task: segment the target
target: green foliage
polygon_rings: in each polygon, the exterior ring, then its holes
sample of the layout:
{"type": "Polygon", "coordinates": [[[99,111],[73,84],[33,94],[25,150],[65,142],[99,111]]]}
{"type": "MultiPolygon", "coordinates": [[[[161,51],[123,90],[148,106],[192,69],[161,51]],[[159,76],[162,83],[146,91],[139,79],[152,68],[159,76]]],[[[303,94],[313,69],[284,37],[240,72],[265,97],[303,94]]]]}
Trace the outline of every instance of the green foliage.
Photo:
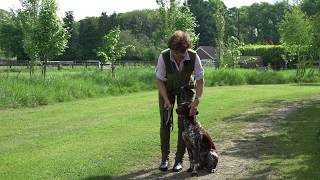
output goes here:
{"type": "Polygon", "coordinates": [[[306,52],[309,47],[310,47],[311,41],[311,24],[309,20],[306,16],[298,7],[293,7],[292,11],[288,11],[285,15],[284,19],[282,21],[279,25],[279,31],[281,36],[281,40],[285,46],[284,46],[288,52],[298,54],[302,52],[306,52]]]}
{"type": "Polygon", "coordinates": [[[21,0],[22,9],[18,10],[18,13],[21,24],[23,35],[23,46],[26,52],[31,59],[30,74],[33,74],[33,68],[32,64],[36,61],[43,61],[43,67],[42,72],[45,79],[46,71],[46,62],[56,56],[60,55],[64,50],[67,44],[67,31],[62,27],[62,23],[57,14],[58,7],[55,0],[21,0]]]}
{"type": "Polygon", "coordinates": [[[239,40],[235,37],[231,36],[228,40],[228,41],[224,55],[224,58],[226,66],[234,68],[239,67],[239,63],[241,54],[241,52],[239,48],[241,44],[240,44],[239,40]]]}
{"type": "MultiPolygon", "coordinates": [[[[285,60],[283,55],[286,55],[286,52],[284,46],[280,45],[244,45],[239,48],[243,56],[260,56],[263,58],[263,62],[266,67],[269,64],[271,64],[273,68],[277,69],[284,68],[285,66],[285,60]]],[[[292,60],[291,58],[290,61],[292,60]]],[[[292,65],[293,61],[291,64],[292,65]]]]}
{"type": "Polygon", "coordinates": [[[36,31],[35,31],[37,24],[38,17],[39,11],[39,7],[40,1],[38,0],[25,0],[21,1],[22,6],[22,10],[18,10],[18,16],[21,24],[23,35],[23,46],[31,61],[34,62],[38,60],[39,60],[39,50],[37,46],[36,35],[36,31]]]}
{"type": "MultiPolygon", "coordinates": [[[[153,41],[152,43],[157,46],[159,46],[160,41],[162,40],[160,36],[163,26],[161,22],[161,18],[158,10],[145,9],[143,10],[134,10],[134,11],[121,14],[119,14],[120,24],[120,28],[124,31],[131,31],[129,32],[138,39],[142,36],[146,36],[149,40],[147,41],[153,41]]],[[[109,27],[111,27],[110,24],[109,27]]]]}
{"type": "Polygon", "coordinates": [[[120,35],[120,27],[118,27],[113,30],[112,30],[107,34],[104,36],[104,40],[102,48],[101,46],[97,53],[98,57],[100,57],[103,63],[110,62],[112,63],[112,73],[114,77],[114,64],[116,60],[118,60],[125,55],[128,48],[134,48],[134,46],[130,45],[125,45],[125,46],[119,43],[120,35]]]}
{"type": "Polygon", "coordinates": [[[162,29],[162,36],[161,36],[163,41],[166,42],[175,31],[179,30],[187,32],[190,36],[192,40],[193,45],[196,45],[198,40],[199,39],[197,34],[195,33],[195,29],[198,25],[195,18],[188,7],[186,6],[182,6],[175,0],[170,0],[170,4],[167,0],[156,0],[159,6],[159,11],[161,18],[163,26],[162,29]]]}
{"type": "Polygon", "coordinates": [[[212,14],[215,10],[210,5],[208,1],[200,0],[188,0],[187,2],[193,15],[194,15],[199,25],[195,28],[196,34],[199,34],[198,46],[216,46],[216,43],[214,38],[212,38],[216,36],[216,26],[215,26],[212,14]]]}
{"type": "Polygon", "coordinates": [[[96,17],[88,17],[79,21],[79,44],[81,55],[81,59],[88,60],[96,59],[97,57],[97,50],[104,35],[100,37],[98,22],[98,18],[96,17]]]}
{"type": "Polygon", "coordinates": [[[251,42],[250,43],[273,44],[279,44],[280,42],[280,36],[276,25],[283,19],[285,12],[289,9],[289,5],[286,2],[282,1],[283,2],[279,1],[273,5],[265,2],[257,3],[252,4],[248,9],[247,14],[247,21],[248,19],[247,25],[250,30],[248,33],[252,33],[247,35],[251,42]]]}
{"type": "Polygon", "coordinates": [[[1,9],[0,10],[0,25],[4,22],[8,21],[9,19],[10,21],[10,13],[8,11],[1,9]]]}
{"type": "Polygon", "coordinates": [[[225,9],[226,11],[224,4],[221,0],[209,0],[209,2],[213,9],[217,9],[216,10],[213,15],[215,24],[216,25],[217,35],[218,53],[218,57],[219,65],[218,65],[220,68],[225,66],[224,59],[223,60],[224,55],[224,51],[225,45],[224,46],[225,28],[225,17],[224,19],[225,9]]]}
{"type": "Polygon", "coordinates": [[[115,12],[109,16],[106,12],[102,12],[100,17],[98,19],[98,37],[102,37],[100,38],[99,39],[99,45],[103,43],[103,38],[105,35],[106,34],[116,27],[119,26],[120,17],[118,16],[121,16],[115,13],[115,12]]]}
{"type": "Polygon", "coordinates": [[[59,60],[66,60],[70,61],[78,59],[80,59],[81,53],[80,54],[79,37],[79,33],[77,25],[74,19],[73,11],[68,11],[65,13],[65,17],[63,19],[64,25],[63,25],[66,30],[67,30],[69,37],[68,35],[68,39],[67,48],[66,48],[64,53],[59,58],[59,60]]]}
{"type": "Polygon", "coordinates": [[[281,37],[281,41],[282,41],[287,52],[291,55],[297,55],[298,62],[297,67],[297,76],[299,80],[304,76],[306,68],[307,68],[306,64],[311,64],[309,59],[305,57],[310,49],[312,41],[312,28],[310,20],[306,16],[299,7],[293,7],[292,11],[286,13],[284,18],[279,25],[279,30],[281,37]]]}
{"type": "Polygon", "coordinates": [[[135,36],[132,32],[133,31],[126,30],[125,31],[121,31],[120,36],[119,43],[125,45],[129,45],[133,43],[135,48],[131,48],[127,50],[127,54],[121,59],[126,60],[132,60],[149,61],[153,62],[157,59],[161,50],[155,46],[152,40],[147,36],[143,34],[139,34],[135,36]]]}
{"type": "Polygon", "coordinates": [[[0,17],[0,49],[5,53],[3,54],[7,57],[16,57],[19,59],[26,59],[26,55],[25,55],[22,43],[22,30],[20,26],[17,18],[17,14],[13,12],[6,14],[5,18],[2,19],[2,21],[0,17]]]}
{"type": "Polygon", "coordinates": [[[312,42],[312,50],[314,54],[315,58],[316,59],[320,60],[320,12],[312,16],[312,35],[313,33],[312,42]]]}
{"type": "Polygon", "coordinates": [[[313,16],[319,13],[320,13],[320,1],[318,0],[302,0],[302,2],[300,4],[301,9],[309,16],[313,16]]]}
{"type": "Polygon", "coordinates": [[[57,14],[58,8],[55,0],[42,0],[38,17],[38,21],[35,30],[37,33],[37,45],[39,49],[40,60],[45,62],[50,59],[63,53],[65,48],[66,48],[68,36],[66,29],[62,25],[62,23],[57,14]]]}

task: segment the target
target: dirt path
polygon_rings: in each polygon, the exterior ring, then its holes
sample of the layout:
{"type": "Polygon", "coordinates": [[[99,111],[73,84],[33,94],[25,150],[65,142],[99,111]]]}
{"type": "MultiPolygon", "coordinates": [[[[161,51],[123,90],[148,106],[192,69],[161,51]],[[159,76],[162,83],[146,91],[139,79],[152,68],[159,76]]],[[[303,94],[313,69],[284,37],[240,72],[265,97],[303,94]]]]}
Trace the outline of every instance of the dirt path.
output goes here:
{"type": "Polygon", "coordinates": [[[231,138],[231,139],[216,142],[220,157],[217,172],[213,174],[208,174],[202,171],[200,173],[199,177],[190,178],[190,174],[185,170],[189,167],[189,162],[185,160],[184,164],[185,168],[179,173],[175,173],[170,171],[163,173],[158,170],[158,164],[154,165],[151,170],[147,169],[124,176],[118,179],[198,179],[202,180],[211,179],[215,179],[219,180],[226,179],[270,179],[274,175],[271,169],[257,174],[253,176],[249,174],[250,171],[258,161],[259,153],[259,149],[264,149],[272,148],[272,146],[259,141],[257,137],[262,135],[271,131],[273,127],[280,123],[285,123],[286,117],[292,112],[309,105],[320,102],[320,98],[310,100],[306,100],[297,102],[283,103],[278,104],[277,107],[273,107],[269,113],[258,114],[259,110],[255,110],[241,114],[238,116],[225,120],[218,128],[223,128],[228,129],[232,121],[237,121],[242,120],[244,124],[242,125],[241,134],[231,138]],[[247,120],[251,118],[255,120],[247,120]]]}

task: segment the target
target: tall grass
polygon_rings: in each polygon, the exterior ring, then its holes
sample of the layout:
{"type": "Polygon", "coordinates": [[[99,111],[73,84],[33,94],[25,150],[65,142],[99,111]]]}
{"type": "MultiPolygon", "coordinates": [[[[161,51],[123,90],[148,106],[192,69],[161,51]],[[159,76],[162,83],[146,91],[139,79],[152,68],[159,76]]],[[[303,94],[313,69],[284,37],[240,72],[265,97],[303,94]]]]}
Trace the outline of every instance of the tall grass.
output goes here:
{"type": "MultiPolygon", "coordinates": [[[[296,70],[270,71],[259,71],[251,69],[220,69],[214,70],[210,69],[206,69],[205,76],[206,84],[209,86],[237,85],[246,85],[269,84],[280,84],[293,83],[297,83],[298,81],[296,77],[296,70]]],[[[316,71],[312,74],[308,73],[303,77],[302,82],[307,83],[316,82],[320,82],[320,75],[318,71],[316,71]]]]}
{"type": "MultiPolygon", "coordinates": [[[[91,97],[108,96],[113,96],[126,94],[136,92],[152,90],[156,89],[155,76],[155,71],[154,67],[119,67],[116,71],[116,78],[112,78],[110,71],[88,70],[75,70],[49,71],[47,78],[43,80],[40,74],[30,78],[27,72],[0,72],[0,108],[31,107],[41,105],[46,105],[53,102],[61,102],[91,97]]],[[[273,84],[296,83],[295,70],[279,71],[268,71],[264,72],[260,71],[244,69],[221,69],[217,70],[210,68],[205,68],[205,76],[206,86],[242,85],[251,84],[249,85],[260,84],[273,84]]],[[[307,74],[301,82],[320,82],[320,77],[318,72],[311,75],[307,74]]]]}
{"type": "Polygon", "coordinates": [[[155,89],[156,85],[153,70],[149,68],[118,68],[116,78],[112,78],[110,72],[102,72],[98,70],[94,70],[86,71],[87,70],[67,72],[66,70],[61,72],[57,71],[49,72],[48,76],[45,81],[40,75],[35,75],[34,77],[30,78],[27,73],[8,73],[0,73],[0,108],[12,108],[29,106],[29,107],[48,104],[52,102],[61,102],[84,98],[111,95],[121,95],[129,93],[155,89]]]}

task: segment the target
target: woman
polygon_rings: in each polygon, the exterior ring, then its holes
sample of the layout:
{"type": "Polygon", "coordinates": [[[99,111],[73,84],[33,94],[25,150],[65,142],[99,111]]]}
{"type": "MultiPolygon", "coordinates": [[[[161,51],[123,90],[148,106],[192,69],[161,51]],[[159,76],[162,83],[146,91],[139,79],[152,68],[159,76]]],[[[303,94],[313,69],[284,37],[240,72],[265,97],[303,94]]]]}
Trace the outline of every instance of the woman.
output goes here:
{"type": "MultiPolygon", "coordinates": [[[[199,57],[196,52],[191,49],[192,45],[190,37],[186,32],[180,31],[175,31],[168,41],[168,49],[161,52],[158,61],[156,73],[158,90],[159,90],[159,105],[161,121],[160,133],[161,149],[162,157],[159,169],[162,171],[168,171],[168,164],[170,149],[170,127],[172,127],[173,123],[172,119],[173,107],[176,100],[178,105],[186,101],[191,102],[190,115],[195,115],[203,93],[204,83],[204,71],[199,57]],[[181,89],[185,89],[182,93],[181,89]]],[[[177,172],[181,171],[184,153],[186,148],[182,138],[183,124],[182,117],[178,115],[178,138],[176,155],[173,170],[177,172]]]]}

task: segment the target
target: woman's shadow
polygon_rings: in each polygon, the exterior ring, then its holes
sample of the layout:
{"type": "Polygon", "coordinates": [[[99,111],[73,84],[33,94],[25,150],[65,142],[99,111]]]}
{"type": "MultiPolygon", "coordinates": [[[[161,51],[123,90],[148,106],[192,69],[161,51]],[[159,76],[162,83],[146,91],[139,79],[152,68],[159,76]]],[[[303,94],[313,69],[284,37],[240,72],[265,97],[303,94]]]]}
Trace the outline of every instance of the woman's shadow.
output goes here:
{"type": "MultiPolygon", "coordinates": [[[[170,179],[185,179],[190,178],[191,173],[186,171],[186,168],[179,172],[178,173],[171,170],[169,170],[165,172],[160,171],[158,168],[153,168],[155,169],[142,170],[128,174],[122,176],[118,176],[114,177],[108,175],[102,176],[95,176],[84,178],[84,180],[106,180],[113,179],[117,180],[134,179],[170,179]]],[[[198,177],[205,176],[213,173],[208,173],[207,171],[203,170],[199,170],[199,174],[198,177]]]]}

